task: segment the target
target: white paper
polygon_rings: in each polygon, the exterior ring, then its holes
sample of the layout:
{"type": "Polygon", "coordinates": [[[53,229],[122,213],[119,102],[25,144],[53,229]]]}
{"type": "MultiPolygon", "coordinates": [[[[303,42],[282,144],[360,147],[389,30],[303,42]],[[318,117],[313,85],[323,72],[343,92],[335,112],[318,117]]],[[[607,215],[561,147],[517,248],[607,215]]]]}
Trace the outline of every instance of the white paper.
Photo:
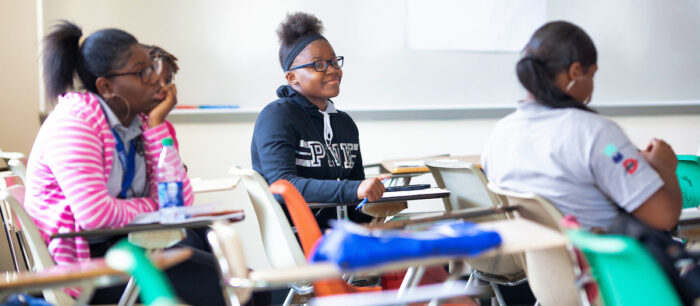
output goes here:
{"type": "Polygon", "coordinates": [[[429,195],[436,195],[448,193],[450,192],[446,190],[441,188],[425,188],[427,189],[411,190],[399,191],[389,192],[385,192],[382,197],[382,200],[395,198],[400,197],[412,196],[429,195]]]}
{"type": "MultiPolygon", "coordinates": [[[[202,214],[213,213],[228,210],[221,207],[220,203],[216,202],[212,203],[184,207],[182,208],[185,212],[187,216],[202,214]]],[[[243,216],[243,211],[240,211],[223,215],[211,216],[189,217],[181,221],[169,222],[166,224],[175,224],[195,222],[205,220],[210,220],[229,219],[243,216]]],[[[160,222],[160,218],[158,210],[153,212],[143,213],[138,214],[131,222],[130,225],[141,224],[166,223],[160,222]]]]}
{"type": "Polygon", "coordinates": [[[535,30],[546,23],[546,0],[434,0],[430,1],[420,0],[408,0],[407,5],[407,43],[410,48],[422,50],[455,50],[478,51],[521,51],[535,30]]]}
{"type": "Polygon", "coordinates": [[[394,163],[394,167],[398,168],[407,167],[425,167],[425,164],[423,160],[412,160],[410,161],[398,161],[394,163]]]}

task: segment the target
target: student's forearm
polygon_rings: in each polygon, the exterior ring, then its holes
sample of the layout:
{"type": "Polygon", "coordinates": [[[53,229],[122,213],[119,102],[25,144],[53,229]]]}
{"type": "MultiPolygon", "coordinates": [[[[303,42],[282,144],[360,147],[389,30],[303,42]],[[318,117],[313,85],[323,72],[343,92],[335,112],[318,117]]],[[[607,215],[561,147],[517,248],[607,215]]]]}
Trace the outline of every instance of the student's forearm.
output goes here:
{"type": "Polygon", "coordinates": [[[659,171],[659,175],[660,175],[664,183],[664,188],[669,194],[672,198],[673,202],[678,205],[677,209],[680,211],[682,208],[682,195],[678,180],[675,171],[669,171],[659,171]]]}

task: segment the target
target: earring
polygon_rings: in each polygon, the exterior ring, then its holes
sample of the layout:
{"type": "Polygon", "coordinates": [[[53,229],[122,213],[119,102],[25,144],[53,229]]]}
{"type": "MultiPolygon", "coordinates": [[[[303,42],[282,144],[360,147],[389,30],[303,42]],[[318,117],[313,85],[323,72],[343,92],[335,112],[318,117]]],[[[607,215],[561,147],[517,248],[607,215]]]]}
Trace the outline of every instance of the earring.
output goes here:
{"type": "Polygon", "coordinates": [[[568,84],[566,87],[566,92],[569,92],[572,87],[573,87],[576,82],[575,78],[574,80],[573,78],[568,84]]]}
{"type": "Polygon", "coordinates": [[[114,100],[119,100],[123,102],[126,107],[126,112],[125,116],[122,117],[124,118],[117,118],[121,121],[129,117],[131,112],[129,104],[126,99],[125,99],[119,95],[115,94],[107,101],[109,101],[111,105],[112,104],[114,100]]]}

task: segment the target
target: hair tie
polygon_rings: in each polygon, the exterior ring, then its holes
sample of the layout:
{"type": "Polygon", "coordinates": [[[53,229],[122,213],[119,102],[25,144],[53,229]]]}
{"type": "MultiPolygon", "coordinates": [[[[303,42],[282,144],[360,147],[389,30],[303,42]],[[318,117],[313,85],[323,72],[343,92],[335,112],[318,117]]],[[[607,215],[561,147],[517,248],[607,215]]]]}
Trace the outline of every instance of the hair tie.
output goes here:
{"type": "Polygon", "coordinates": [[[316,34],[310,34],[302,37],[297,40],[298,41],[294,46],[291,51],[283,61],[283,65],[282,67],[285,72],[289,71],[292,63],[299,53],[309,44],[314,41],[318,39],[326,39],[322,35],[314,33],[316,34]]]}

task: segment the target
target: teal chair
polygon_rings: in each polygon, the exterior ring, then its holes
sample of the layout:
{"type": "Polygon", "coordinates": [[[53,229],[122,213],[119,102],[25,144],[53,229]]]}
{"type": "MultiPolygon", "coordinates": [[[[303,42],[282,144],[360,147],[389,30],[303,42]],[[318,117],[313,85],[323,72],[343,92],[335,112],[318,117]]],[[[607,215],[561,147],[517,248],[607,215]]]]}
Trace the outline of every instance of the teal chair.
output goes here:
{"type": "Polygon", "coordinates": [[[178,303],[169,281],[163,272],[157,269],[146,256],[146,250],[128,242],[127,239],[123,239],[111,248],[108,251],[105,257],[106,263],[114,269],[126,272],[132,276],[141,289],[140,292],[141,301],[146,305],[157,306],[164,306],[177,305],[178,303]]]}
{"type": "Polygon", "coordinates": [[[670,280],[656,261],[636,239],[619,235],[599,235],[580,230],[567,230],[566,234],[573,245],[582,251],[591,267],[592,273],[597,282],[605,305],[682,305],[682,302],[670,280]]]}
{"type": "Polygon", "coordinates": [[[691,208],[700,206],[700,156],[690,155],[677,155],[678,165],[676,172],[683,197],[683,208],[691,208]]]}

